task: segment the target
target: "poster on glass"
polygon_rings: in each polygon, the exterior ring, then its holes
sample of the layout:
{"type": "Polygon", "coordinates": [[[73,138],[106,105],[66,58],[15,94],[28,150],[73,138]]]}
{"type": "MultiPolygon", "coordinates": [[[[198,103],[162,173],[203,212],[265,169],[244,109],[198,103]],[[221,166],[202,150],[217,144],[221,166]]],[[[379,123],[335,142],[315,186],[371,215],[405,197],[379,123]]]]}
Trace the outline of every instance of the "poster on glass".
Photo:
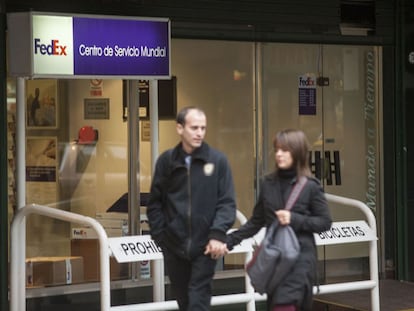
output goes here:
{"type": "Polygon", "coordinates": [[[55,203],[57,199],[57,137],[27,137],[26,150],[26,179],[27,199],[27,203],[43,204],[45,205],[55,203]]]}
{"type": "Polygon", "coordinates": [[[40,79],[38,80],[27,80],[26,85],[26,103],[27,129],[54,129],[58,127],[57,120],[57,80],[51,79],[40,79]]]}

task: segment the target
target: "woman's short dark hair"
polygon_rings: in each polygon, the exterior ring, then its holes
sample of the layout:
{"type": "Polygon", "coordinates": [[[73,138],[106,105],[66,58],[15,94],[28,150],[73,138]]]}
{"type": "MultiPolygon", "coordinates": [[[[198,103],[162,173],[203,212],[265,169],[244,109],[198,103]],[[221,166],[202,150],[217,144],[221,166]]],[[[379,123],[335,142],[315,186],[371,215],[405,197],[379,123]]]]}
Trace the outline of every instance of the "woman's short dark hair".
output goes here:
{"type": "Polygon", "coordinates": [[[293,160],[293,164],[296,168],[297,176],[310,176],[311,174],[309,166],[309,145],[308,141],[304,132],[300,130],[290,129],[284,129],[276,134],[273,140],[273,146],[275,151],[280,148],[283,150],[287,150],[291,153],[293,160]]]}

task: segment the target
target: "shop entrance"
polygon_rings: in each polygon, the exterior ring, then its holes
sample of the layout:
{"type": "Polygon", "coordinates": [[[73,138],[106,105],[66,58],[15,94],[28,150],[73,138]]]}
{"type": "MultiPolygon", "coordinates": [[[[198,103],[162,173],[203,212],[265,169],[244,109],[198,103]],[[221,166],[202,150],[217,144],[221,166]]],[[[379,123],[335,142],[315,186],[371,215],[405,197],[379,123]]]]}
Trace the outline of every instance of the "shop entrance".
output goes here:
{"type": "MultiPolygon", "coordinates": [[[[381,223],[380,167],[379,112],[378,80],[381,82],[379,64],[380,52],[378,48],[366,46],[337,46],[278,44],[267,44],[262,47],[263,79],[262,97],[263,101],[263,138],[264,170],[271,170],[275,162],[271,143],[272,135],[282,128],[299,128],[305,131],[311,146],[311,165],[313,174],[320,179],[326,192],[359,200],[366,203],[373,211],[377,218],[377,222],[381,223]]],[[[351,245],[319,250],[320,259],[325,259],[326,277],[342,277],[365,274],[367,250],[366,245],[351,245]],[[335,262],[335,271],[330,271],[329,262],[335,262]]],[[[362,218],[357,212],[343,208],[334,210],[333,216],[351,220],[362,218]]]]}

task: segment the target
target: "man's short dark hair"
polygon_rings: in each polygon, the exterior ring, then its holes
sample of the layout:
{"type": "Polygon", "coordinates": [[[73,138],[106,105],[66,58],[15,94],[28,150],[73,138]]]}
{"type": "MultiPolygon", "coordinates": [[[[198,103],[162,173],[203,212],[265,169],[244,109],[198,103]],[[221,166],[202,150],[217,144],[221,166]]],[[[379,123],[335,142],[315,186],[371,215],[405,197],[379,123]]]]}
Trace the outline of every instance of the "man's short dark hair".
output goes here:
{"type": "Polygon", "coordinates": [[[194,106],[189,106],[182,108],[178,113],[176,118],[176,122],[177,124],[181,124],[183,126],[185,125],[186,119],[185,121],[186,116],[190,110],[196,110],[204,114],[204,111],[199,108],[198,108],[194,106]]]}

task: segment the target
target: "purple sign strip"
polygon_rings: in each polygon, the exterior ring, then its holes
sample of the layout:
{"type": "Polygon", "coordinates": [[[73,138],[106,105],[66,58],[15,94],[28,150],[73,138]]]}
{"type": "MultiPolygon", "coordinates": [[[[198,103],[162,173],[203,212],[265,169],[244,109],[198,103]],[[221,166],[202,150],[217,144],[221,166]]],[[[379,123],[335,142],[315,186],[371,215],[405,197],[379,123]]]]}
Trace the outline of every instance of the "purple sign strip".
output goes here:
{"type": "Polygon", "coordinates": [[[299,115],[316,115],[316,88],[299,88],[299,115]]]}
{"type": "Polygon", "coordinates": [[[73,26],[74,74],[79,75],[136,76],[170,76],[170,60],[169,21],[129,20],[131,19],[101,19],[78,17],[73,17],[73,26]]]}

